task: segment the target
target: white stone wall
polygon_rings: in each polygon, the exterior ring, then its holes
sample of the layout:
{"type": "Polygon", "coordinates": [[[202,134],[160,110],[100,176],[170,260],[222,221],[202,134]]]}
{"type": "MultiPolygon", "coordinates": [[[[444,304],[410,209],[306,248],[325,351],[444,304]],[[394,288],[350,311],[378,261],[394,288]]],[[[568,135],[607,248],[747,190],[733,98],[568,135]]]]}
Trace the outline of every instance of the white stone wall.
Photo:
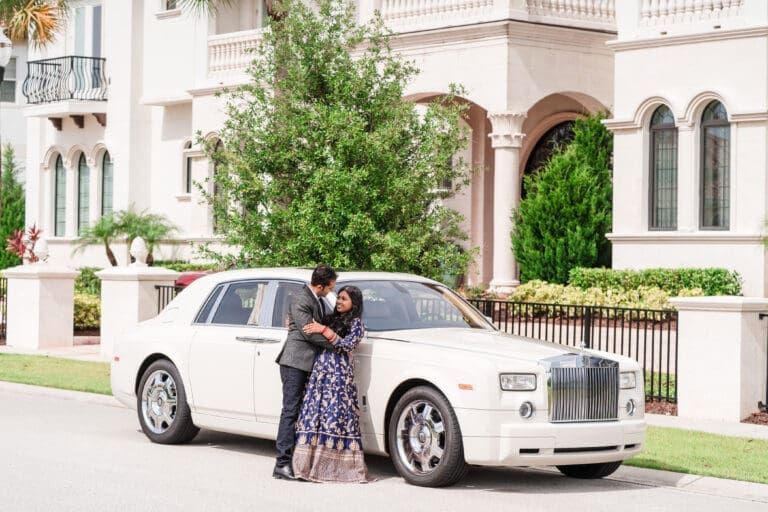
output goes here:
{"type": "Polygon", "coordinates": [[[613,232],[609,236],[613,244],[613,267],[618,268],[678,267],[722,267],[739,271],[743,277],[745,295],[766,296],[766,254],[761,240],[768,208],[766,201],[766,158],[768,130],[768,48],[765,30],[751,28],[767,24],[765,3],[745,0],[739,9],[726,16],[705,22],[697,10],[696,19],[674,23],[646,16],[645,22],[626,23],[623,16],[633,9],[627,6],[618,7],[619,37],[611,46],[615,51],[614,118],[606,124],[615,132],[613,232]],[[701,114],[712,100],[720,100],[728,111],[731,134],[730,187],[730,229],[718,231],[701,229],[699,219],[701,190],[701,114]],[[663,104],[670,108],[675,118],[678,132],[678,207],[677,229],[670,231],[649,231],[650,118],[656,108],[663,104]]]}

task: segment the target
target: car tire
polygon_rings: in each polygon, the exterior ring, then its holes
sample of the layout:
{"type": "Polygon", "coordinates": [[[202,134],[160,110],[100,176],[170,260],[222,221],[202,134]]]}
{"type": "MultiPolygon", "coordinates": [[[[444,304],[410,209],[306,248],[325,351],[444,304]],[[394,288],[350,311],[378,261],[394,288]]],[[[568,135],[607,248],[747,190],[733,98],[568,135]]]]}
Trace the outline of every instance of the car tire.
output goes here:
{"type": "Polygon", "coordinates": [[[563,465],[557,466],[558,470],[565,475],[570,477],[584,479],[596,479],[603,478],[612,474],[621,466],[622,461],[614,461],[616,462],[574,465],[563,465]]]}
{"type": "Polygon", "coordinates": [[[142,430],[151,441],[160,444],[182,444],[191,441],[200,430],[192,422],[191,411],[187,402],[185,390],[177,369],[170,361],[162,359],[154,362],[143,372],[137,394],[137,413],[142,430]]]}
{"type": "Polygon", "coordinates": [[[388,440],[389,452],[396,470],[409,484],[427,487],[443,487],[453,485],[465,475],[468,469],[464,456],[461,431],[454,411],[446,397],[436,389],[426,386],[419,386],[409,390],[398,400],[389,419],[388,440]]]}

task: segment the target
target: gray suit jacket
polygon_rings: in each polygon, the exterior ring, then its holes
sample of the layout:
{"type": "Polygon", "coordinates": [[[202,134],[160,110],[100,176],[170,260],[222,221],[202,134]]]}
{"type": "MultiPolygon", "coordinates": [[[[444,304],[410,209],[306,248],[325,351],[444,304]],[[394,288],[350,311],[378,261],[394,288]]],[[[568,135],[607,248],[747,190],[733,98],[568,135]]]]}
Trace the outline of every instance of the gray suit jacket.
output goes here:
{"type": "Polygon", "coordinates": [[[323,321],[319,305],[312,291],[305,285],[300,291],[291,297],[289,309],[289,327],[286,343],[275,361],[279,364],[299,369],[307,372],[311,371],[319,349],[334,349],[333,345],[320,333],[308,335],[303,332],[302,327],[314,320],[323,321]]]}

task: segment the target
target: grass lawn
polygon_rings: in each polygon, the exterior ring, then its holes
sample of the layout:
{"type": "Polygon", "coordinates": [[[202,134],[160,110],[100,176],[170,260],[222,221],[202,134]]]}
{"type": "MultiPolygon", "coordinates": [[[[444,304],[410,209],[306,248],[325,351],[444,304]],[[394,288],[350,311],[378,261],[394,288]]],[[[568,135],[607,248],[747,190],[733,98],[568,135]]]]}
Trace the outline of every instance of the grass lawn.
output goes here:
{"type": "Polygon", "coordinates": [[[641,454],[626,461],[626,465],[648,468],[768,484],[768,440],[763,440],[728,437],[705,433],[675,429],[649,426],[645,448],[641,454]]]}
{"type": "Polygon", "coordinates": [[[110,376],[110,363],[92,362],[50,357],[9,354],[0,354],[0,380],[26,384],[111,395],[110,376]]]}
{"type": "MultiPolygon", "coordinates": [[[[719,436],[711,434],[650,426],[648,430],[646,446],[641,454],[625,462],[626,465],[762,483],[768,484],[768,440],[757,440],[719,436]]],[[[0,354],[0,380],[110,395],[109,364],[39,356],[0,354]]]]}

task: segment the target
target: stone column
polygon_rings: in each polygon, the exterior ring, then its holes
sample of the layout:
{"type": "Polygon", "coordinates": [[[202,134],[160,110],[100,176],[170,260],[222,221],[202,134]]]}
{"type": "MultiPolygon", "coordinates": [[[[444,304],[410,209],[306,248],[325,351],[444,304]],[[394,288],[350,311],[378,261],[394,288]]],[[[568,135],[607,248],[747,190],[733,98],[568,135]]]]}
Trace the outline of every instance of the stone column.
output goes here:
{"type": "Polygon", "coordinates": [[[512,252],[511,239],[512,222],[511,220],[512,210],[518,207],[520,199],[520,151],[524,135],[521,131],[526,114],[506,112],[489,114],[493,132],[489,135],[494,151],[494,167],[493,248],[493,273],[490,286],[495,292],[510,293],[519,285],[517,263],[512,252]]]}
{"type": "Polygon", "coordinates": [[[114,343],[125,331],[142,321],[155,317],[157,313],[157,295],[156,285],[167,286],[173,285],[179,273],[164,268],[147,266],[145,262],[147,254],[143,240],[136,238],[131,245],[131,253],[137,260],[128,267],[109,267],[95,274],[101,279],[101,354],[109,358],[113,356],[114,343]]]}
{"type": "MultiPolygon", "coordinates": [[[[74,343],[73,327],[74,305],[74,281],[80,272],[67,267],[38,262],[33,264],[17,266],[3,271],[8,280],[7,325],[6,338],[7,345],[32,350],[60,347],[71,347],[74,343]]],[[[40,255],[47,252],[39,242],[35,252],[40,255]]]]}
{"type": "Polygon", "coordinates": [[[677,376],[678,416],[682,418],[703,419],[737,422],[758,410],[758,401],[766,401],[766,335],[768,327],[768,319],[760,320],[760,313],[768,312],[768,298],[724,297],[707,297],[671,298],[670,302],[678,309],[678,355],[677,376]]]}

